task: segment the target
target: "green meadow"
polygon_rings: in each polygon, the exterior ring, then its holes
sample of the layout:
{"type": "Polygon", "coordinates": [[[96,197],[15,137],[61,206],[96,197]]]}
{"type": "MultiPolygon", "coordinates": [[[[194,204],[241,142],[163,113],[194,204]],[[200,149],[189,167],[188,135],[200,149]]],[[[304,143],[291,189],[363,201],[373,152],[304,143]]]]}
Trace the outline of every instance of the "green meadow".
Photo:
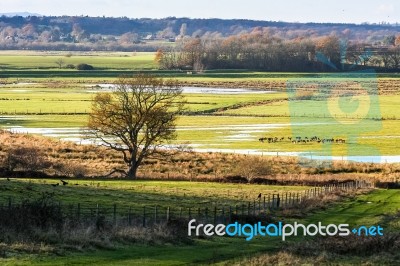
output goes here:
{"type": "Polygon", "coordinates": [[[52,179],[12,179],[11,182],[4,179],[0,181],[0,202],[7,202],[10,197],[13,200],[19,201],[37,198],[44,194],[52,194],[55,201],[58,201],[64,204],[80,204],[87,207],[94,207],[98,204],[104,207],[111,207],[115,204],[125,208],[129,206],[136,210],[141,210],[143,206],[158,206],[162,208],[170,207],[176,209],[181,207],[186,208],[190,207],[195,208],[207,206],[209,207],[222,205],[229,206],[234,206],[237,204],[246,204],[257,199],[259,192],[265,195],[274,193],[291,192],[301,193],[310,187],[302,186],[271,186],[267,185],[231,184],[196,182],[170,181],[136,181],[134,182],[126,180],[121,181],[99,180],[78,180],[70,179],[67,186],[52,186],[52,184],[61,183],[60,180],[52,179]]]}
{"type": "MultiPolygon", "coordinates": [[[[0,258],[1,265],[126,265],[163,265],[192,264],[225,265],[238,262],[243,258],[265,254],[273,254],[286,244],[277,238],[270,238],[256,237],[250,242],[241,237],[214,237],[195,239],[193,243],[188,245],[157,245],[140,244],[119,246],[108,250],[96,250],[80,252],[68,252],[62,256],[41,254],[37,255],[21,254],[16,257],[6,258],[0,258]]],[[[387,220],[387,216],[395,214],[400,203],[400,193],[396,190],[375,190],[370,193],[340,202],[334,203],[323,210],[311,212],[304,218],[294,219],[298,222],[306,223],[315,223],[322,220],[324,224],[333,223],[348,223],[352,226],[370,226],[380,224],[386,233],[400,230],[398,220],[387,220]]],[[[207,183],[202,185],[194,183],[191,187],[187,183],[171,182],[163,182],[163,184],[147,182],[129,182],[113,182],[103,181],[99,187],[88,188],[92,190],[96,190],[100,199],[105,197],[101,195],[105,189],[110,191],[109,199],[124,192],[129,193],[130,187],[144,186],[140,192],[153,196],[152,188],[156,187],[158,191],[164,193],[170,190],[187,188],[188,192],[198,193],[200,191],[212,190],[214,186],[207,183]]],[[[368,257],[351,255],[333,257],[332,263],[340,264],[347,263],[358,264],[370,259],[368,257]]],[[[221,185],[222,190],[214,196],[226,197],[226,189],[238,190],[237,185],[221,185]]],[[[7,186],[19,189],[21,184],[26,185],[29,180],[0,185],[3,189],[7,186]]],[[[38,180],[32,182],[39,187],[46,187],[48,181],[38,180]]],[[[76,196],[82,196],[79,192],[80,188],[59,188],[72,193],[76,189],[76,196]]],[[[288,243],[296,242],[302,239],[290,238],[288,243]]],[[[260,186],[248,186],[258,191],[260,186]]],[[[269,189],[275,190],[278,188],[270,187],[269,189]]]]}

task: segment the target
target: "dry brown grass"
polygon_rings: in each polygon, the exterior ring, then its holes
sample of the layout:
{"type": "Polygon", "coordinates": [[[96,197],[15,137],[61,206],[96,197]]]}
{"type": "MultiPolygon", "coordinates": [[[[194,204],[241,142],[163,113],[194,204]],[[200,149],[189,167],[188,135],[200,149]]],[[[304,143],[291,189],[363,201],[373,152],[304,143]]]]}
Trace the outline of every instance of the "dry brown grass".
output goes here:
{"type": "MultiPolygon", "coordinates": [[[[258,157],[246,155],[213,153],[198,153],[181,151],[161,158],[146,159],[139,169],[139,178],[150,179],[193,180],[220,181],[225,182],[231,180],[246,182],[247,173],[241,173],[237,166],[244,162],[250,164],[257,161],[258,165],[267,165],[269,169],[251,175],[252,182],[276,184],[291,184],[314,185],[352,180],[366,180],[374,182],[398,182],[400,178],[400,164],[386,164],[356,163],[336,161],[329,165],[318,162],[314,162],[303,167],[295,157],[258,157]],[[240,178],[229,179],[233,176],[240,178]]],[[[70,142],[56,140],[40,136],[19,134],[15,134],[5,131],[0,131],[0,168],[7,169],[7,154],[17,147],[32,147],[39,150],[51,164],[48,168],[41,170],[44,174],[71,177],[105,177],[115,169],[126,169],[120,153],[107,148],[91,145],[80,145],[70,142]]],[[[122,177],[118,172],[109,177],[122,177]]],[[[15,169],[16,171],[25,169],[15,169]]]]}
{"type": "Polygon", "coordinates": [[[310,212],[317,210],[324,210],[330,207],[333,203],[341,201],[348,199],[353,199],[360,195],[366,194],[372,190],[370,189],[358,189],[356,190],[351,190],[347,191],[343,190],[337,190],[330,192],[332,193],[321,194],[315,197],[307,199],[302,200],[299,204],[297,204],[290,208],[284,208],[280,210],[280,214],[284,217],[301,218],[305,217],[310,214],[310,212]]]}

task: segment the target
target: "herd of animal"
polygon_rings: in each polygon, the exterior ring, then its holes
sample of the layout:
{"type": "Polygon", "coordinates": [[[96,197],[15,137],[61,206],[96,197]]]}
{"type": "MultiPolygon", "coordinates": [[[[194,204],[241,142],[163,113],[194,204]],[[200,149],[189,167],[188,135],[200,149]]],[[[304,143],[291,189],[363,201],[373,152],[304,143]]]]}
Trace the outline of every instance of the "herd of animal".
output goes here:
{"type": "Polygon", "coordinates": [[[341,138],[321,138],[317,136],[310,137],[305,137],[303,138],[298,136],[296,137],[286,137],[288,138],[282,137],[263,137],[259,138],[259,141],[263,143],[265,142],[269,143],[273,143],[286,141],[290,142],[294,144],[309,143],[346,143],[346,140],[341,138]]]}

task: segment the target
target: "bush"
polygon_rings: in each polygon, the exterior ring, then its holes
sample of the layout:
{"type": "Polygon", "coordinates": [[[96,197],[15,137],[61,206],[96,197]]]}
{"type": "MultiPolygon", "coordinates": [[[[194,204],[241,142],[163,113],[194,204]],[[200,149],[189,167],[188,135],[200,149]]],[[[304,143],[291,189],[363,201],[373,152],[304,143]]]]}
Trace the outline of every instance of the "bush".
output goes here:
{"type": "Polygon", "coordinates": [[[68,64],[64,67],[67,69],[75,69],[76,67],[76,66],[72,64],[68,64]]]}
{"type": "Polygon", "coordinates": [[[25,171],[36,171],[44,169],[50,166],[50,163],[40,149],[36,147],[15,147],[8,150],[5,161],[8,170],[12,171],[16,169],[21,169],[25,171]]]}
{"type": "Polygon", "coordinates": [[[94,68],[93,66],[88,64],[82,63],[80,65],[79,63],[76,67],[77,70],[93,70],[94,68]]]}
{"type": "Polygon", "coordinates": [[[87,171],[86,167],[81,164],[74,162],[70,162],[68,161],[64,163],[58,163],[54,165],[53,164],[53,168],[59,175],[64,176],[78,178],[82,178],[86,176],[87,175],[87,171]]]}
{"type": "Polygon", "coordinates": [[[31,201],[29,200],[24,201],[20,204],[0,208],[0,228],[6,229],[12,229],[18,232],[31,232],[33,228],[49,229],[52,228],[59,230],[61,230],[63,223],[63,217],[60,206],[54,202],[51,194],[43,194],[39,199],[31,201]]]}
{"type": "Polygon", "coordinates": [[[257,177],[269,175],[273,173],[272,169],[272,165],[271,162],[257,156],[245,156],[247,157],[243,158],[236,163],[236,165],[233,170],[233,174],[239,176],[245,177],[249,183],[253,181],[257,177]]]}

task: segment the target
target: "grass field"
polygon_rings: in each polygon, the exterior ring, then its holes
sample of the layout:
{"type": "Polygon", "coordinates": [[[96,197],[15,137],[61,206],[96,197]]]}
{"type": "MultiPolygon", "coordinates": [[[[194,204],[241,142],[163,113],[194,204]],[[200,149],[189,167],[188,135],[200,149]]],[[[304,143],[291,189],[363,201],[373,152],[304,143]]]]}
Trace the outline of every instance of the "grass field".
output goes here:
{"type": "Polygon", "coordinates": [[[104,69],[113,70],[121,70],[154,69],[157,67],[154,61],[154,53],[97,53],[51,52],[34,53],[30,52],[22,53],[24,52],[12,53],[2,52],[0,55],[0,70],[16,70],[20,71],[27,70],[36,70],[36,71],[52,69],[56,70],[60,68],[56,63],[57,59],[62,59],[64,62],[63,67],[68,64],[77,65],[81,63],[84,63],[92,65],[98,70],[104,69]]]}
{"type": "MultiPolygon", "coordinates": [[[[38,114],[43,113],[82,113],[89,112],[92,98],[96,92],[101,91],[95,84],[85,85],[74,83],[66,83],[48,82],[46,83],[29,83],[13,84],[0,87],[0,113],[15,113],[19,114],[24,113],[38,114]]],[[[269,100],[281,99],[287,96],[283,93],[249,94],[230,94],[226,95],[216,94],[199,94],[185,94],[187,102],[187,111],[206,111],[230,106],[241,103],[250,103],[269,100]]]]}
{"type": "MultiPolygon", "coordinates": [[[[216,238],[196,239],[193,244],[181,246],[169,245],[146,245],[140,244],[124,246],[109,250],[100,250],[68,253],[64,256],[43,255],[21,255],[17,258],[0,259],[1,265],[70,265],[74,264],[97,265],[166,265],[189,264],[215,264],[222,265],[231,264],[240,260],[240,258],[252,256],[259,254],[273,254],[281,248],[284,243],[278,238],[264,238],[258,237],[248,242],[241,238],[220,237],[216,238]]],[[[294,219],[299,222],[312,223],[320,221],[324,223],[348,223],[352,226],[363,225],[367,226],[380,224],[386,232],[400,229],[398,222],[385,223],[385,217],[398,211],[400,200],[400,193],[396,190],[376,190],[371,193],[359,196],[355,199],[349,199],[345,201],[336,203],[323,210],[311,213],[304,218],[294,219]]],[[[348,263],[356,264],[370,260],[366,257],[347,255],[334,257],[330,262],[339,264],[348,263]]],[[[195,185],[193,191],[198,189],[195,185]]],[[[300,240],[292,239],[296,242],[300,240]]]]}
{"type": "Polygon", "coordinates": [[[251,202],[257,198],[258,193],[267,194],[286,192],[302,192],[309,188],[304,186],[272,186],[264,185],[234,184],[209,183],[174,181],[100,181],[68,180],[69,186],[52,187],[51,184],[59,183],[59,180],[46,179],[13,179],[11,182],[4,179],[0,181],[0,201],[5,202],[10,198],[20,201],[24,199],[32,199],[36,197],[40,197],[44,193],[54,193],[54,200],[62,202],[64,204],[75,204],[80,203],[85,206],[89,206],[93,207],[97,204],[106,207],[111,207],[114,203],[123,207],[131,206],[132,208],[141,210],[142,206],[155,206],[176,208],[183,207],[198,207],[224,205],[233,206],[236,204],[251,202]]]}

